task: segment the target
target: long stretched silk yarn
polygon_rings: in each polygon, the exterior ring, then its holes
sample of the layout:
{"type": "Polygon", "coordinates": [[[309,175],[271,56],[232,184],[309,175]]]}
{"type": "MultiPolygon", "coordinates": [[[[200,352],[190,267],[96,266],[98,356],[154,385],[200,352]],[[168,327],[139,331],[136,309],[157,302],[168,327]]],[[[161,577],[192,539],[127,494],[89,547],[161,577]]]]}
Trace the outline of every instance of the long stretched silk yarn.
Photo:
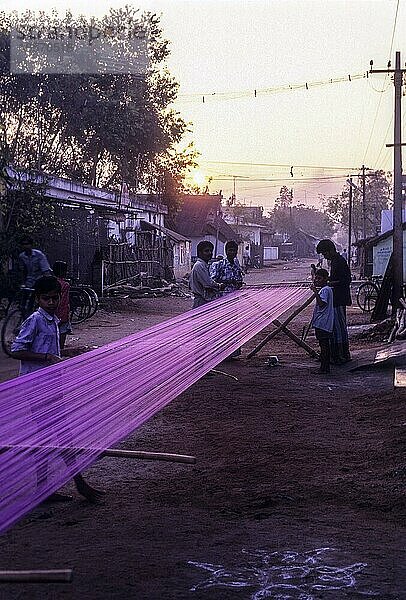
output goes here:
{"type": "Polygon", "coordinates": [[[169,320],[84,354],[0,385],[0,531],[4,531],[48,496],[97,459],[106,448],[118,443],[224,359],[292,306],[309,296],[309,289],[302,287],[282,286],[272,288],[248,289],[227,295],[200,308],[188,311],[169,320]]]}

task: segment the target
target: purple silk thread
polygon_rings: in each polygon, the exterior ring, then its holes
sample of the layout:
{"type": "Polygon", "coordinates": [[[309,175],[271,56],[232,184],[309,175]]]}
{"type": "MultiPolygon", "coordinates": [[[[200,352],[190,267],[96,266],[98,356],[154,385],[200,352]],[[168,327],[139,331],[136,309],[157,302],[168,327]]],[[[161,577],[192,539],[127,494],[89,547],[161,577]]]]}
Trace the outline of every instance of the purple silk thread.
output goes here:
{"type": "Polygon", "coordinates": [[[103,451],[119,442],[224,359],[292,306],[309,296],[308,287],[252,288],[229,294],[202,307],[188,311],[169,320],[84,354],[0,385],[0,531],[4,531],[48,496],[97,459],[103,451]],[[45,481],[38,476],[47,472],[45,481]]]}

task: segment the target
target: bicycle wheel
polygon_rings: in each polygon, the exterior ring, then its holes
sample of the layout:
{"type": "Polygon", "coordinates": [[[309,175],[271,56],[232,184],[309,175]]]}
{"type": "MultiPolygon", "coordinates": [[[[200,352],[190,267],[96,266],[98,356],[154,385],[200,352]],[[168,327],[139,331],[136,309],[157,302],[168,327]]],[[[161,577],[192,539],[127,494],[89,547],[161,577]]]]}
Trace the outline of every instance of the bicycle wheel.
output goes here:
{"type": "Polygon", "coordinates": [[[14,309],[8,313],[4,319],[1,330],[1,342],[2,348],[5,354],[11,357],[11,345],[18,333],[20,328],[23,321],[23,316],[20,309],[14,309]]]}
{"type": "Polygon", "coordinates": [[[376,284],[370,282],[366,282],[359,287],[356,294],[356,300],[359,307],[362,311],[367,312],[372,312],[375,306],[377,300],[379,289],[376,284]]]}
{"type": "Polygon", "coordinates": [[[91,306],[88,317],[86,318],[91,318],[97,312],[99,305],[99,299],[97,294],[95,290],[89,286],[83,286],[81,289],[88,293],[89,296],[91,301],[91,306]]]}
{"type": "Polygon", "coordinates": [[[76,324],[80,323],[87,319],[90,313],[91,307],[91,299],[89,294],[84,290],[80,288],[70,288],[69,292],[70,308],[70,319],[71,323],[76,324]]]}

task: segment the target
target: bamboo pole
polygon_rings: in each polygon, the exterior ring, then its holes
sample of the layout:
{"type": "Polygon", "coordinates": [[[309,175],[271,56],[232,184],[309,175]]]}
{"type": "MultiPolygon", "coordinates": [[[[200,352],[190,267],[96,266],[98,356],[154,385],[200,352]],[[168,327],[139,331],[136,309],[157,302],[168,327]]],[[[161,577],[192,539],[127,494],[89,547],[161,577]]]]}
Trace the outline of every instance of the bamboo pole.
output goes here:
{"type": "MultiPolygon", "coordinates": [[[[247,356],[247,358],[250,358],[256,354],[265,345],[273,338],[283,330],[285,334],[284,328],[301,312],[314,300],[316,294],[312,294],[310,298],[308,299],[302,304],[282,323],[278,320],[274,320],[272,324],[277,325],[277,329],[273,331],[264,338],[247,356]]],[[[301,338],[297,338],[298,340],[301,338]]]]}
{"type": "Polygon", "coordinates": [[[129,458],[151,460],[158,460],[172,462],[176,462],[190,464],[196,464],[196,457],[192,456],[166,453],[149,452],[139,451],[122,450],[118,449],[108,449],[102,453],[102,457],[114,457],[129,458]]]}
{"type": "Polygon", "coordinates": [[[196,464],[196,457],[187,455],[182,455],[170,453],[164,453],[126,450],[122,449],[108,449],[104,450],[96,448],[84,448],[53,446],[34,446],[12,445],[10,446],[2,446],[0,450],[24,450],[33,451],[48,450],[62,452],[66,451],[83,452],[94,452],[99,453],[100,457],[108,457],[127,458],[149,460],[158,460],[170,462],[176,462],[188,464],[196,464]]]}
{"type": "Polygon", "coordinates": [[[72,577],[73,569],[61,569],[57,570],[0,570],[0,583],[4,583],[8,582],[15,583],[68,583],[72,581],[72,577]]]}

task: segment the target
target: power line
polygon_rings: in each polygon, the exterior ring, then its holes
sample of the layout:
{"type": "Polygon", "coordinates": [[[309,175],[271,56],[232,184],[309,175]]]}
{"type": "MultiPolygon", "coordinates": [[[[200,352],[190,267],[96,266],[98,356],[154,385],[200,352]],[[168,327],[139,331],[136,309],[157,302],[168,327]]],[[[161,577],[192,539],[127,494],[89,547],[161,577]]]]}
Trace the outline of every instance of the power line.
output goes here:
{"type": "Polygon", "coordinates": [[[230,100],[246,98],[255,98],[283,92],[295,91],[301,89],[306,90],[336,83],[348,82],[368,78],[368,72],[358,74],[348,75],[321,80],[295,84],[286,84],[279,86],[257,89],[235,91],[233,92],[204,92],[185,94],[178,94],[176,101],[177,103],[198,102],[203,104],[207,101],[218,100],[230,100]]]}
{"type": "MultiPolygon", "coordinates": [[[[382,100],[383,94],[380,95],[380,96],[371,131],[368,141],[367,147],[364,155],[363,162],[364,163],[366,162],[366,158],[374,131],[376,123],[382,100]]],[[[392,34],[390,47],[388,59],[388,66],[389,68],[393,47],[394,37],[396,28],[398,12],[400,0],[397,0],[393,29],[392,30],[392,34]]],[[[385,87],[389,73],[386,73],[385,76],[381,92],[386,91],[390,86],[385,87]]]]}
{"type": "MultiPolygon", "coordinates": [[[[239,176],[239,179],[245,182],[251,181],[254,182],[275,182],[279,181],[280,182],[287,181],[292,182],[315,181],[326,181],[338,179],[345,179],[348,175],[342,175],[340,176],[312,177],[306,178],[271,178],[273,179],[265,178],[253,178],[249,176],[239,176]]],[[[232,181],[238,176],[230,176],[226,177],[214,177],[210,180],[215,181],[232,181]]]]}
{"type": "MultiPolygon", "coordinates": [[[[200,160],[199,162],[206,164],[230,165],[243,166],[275,167],[289,168],[289,170],[292,166],[291,164],[283,164],[261,163],[248,162],[226,161],[220,161],[200,160]]],[[[318,165],[294,165],[293,164],[293,169],[298,168],[314,169],[337,170],[348,171],[359,170],[359,168],[354,166],[350,167],[337,167],[318,165]]]]}

